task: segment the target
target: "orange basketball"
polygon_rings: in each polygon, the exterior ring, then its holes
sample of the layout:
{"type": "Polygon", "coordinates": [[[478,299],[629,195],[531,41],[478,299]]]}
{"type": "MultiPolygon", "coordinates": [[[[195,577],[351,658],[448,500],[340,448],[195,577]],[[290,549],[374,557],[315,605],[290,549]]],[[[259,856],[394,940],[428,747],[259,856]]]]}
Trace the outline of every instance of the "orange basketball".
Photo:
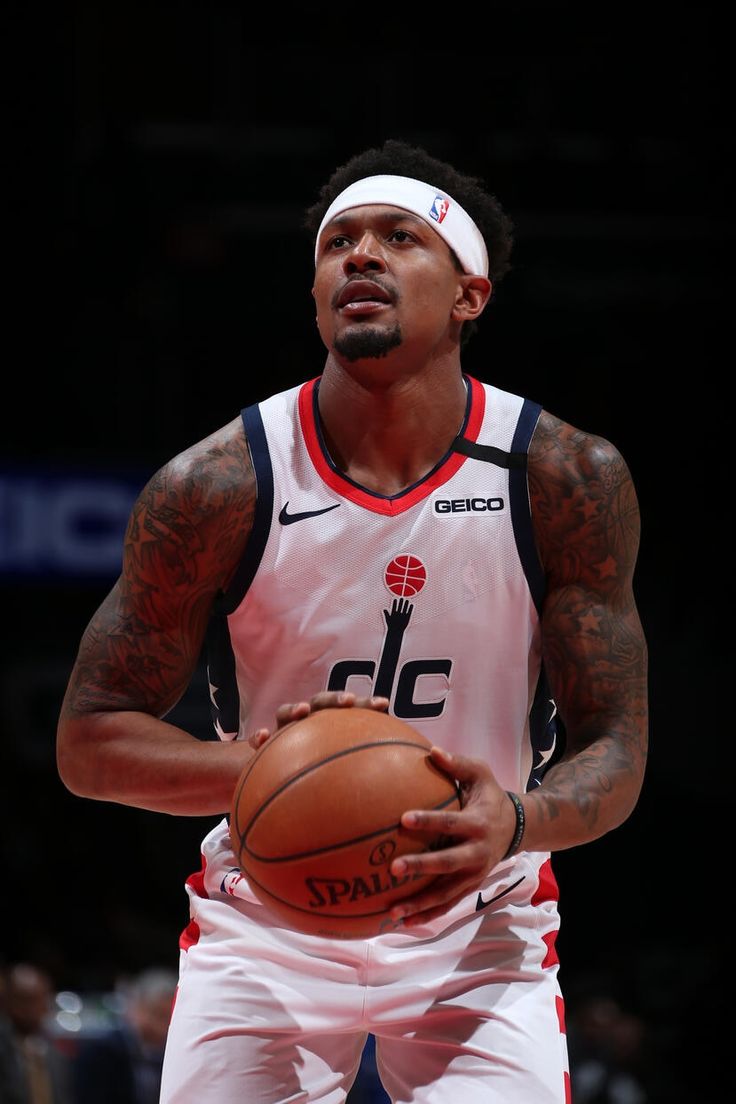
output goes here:
{"type": "Polygon", "coordinates": [[[294,929],[333,938],[367,937],[393,928],[388,912],[394,903],[421,890],[433,880],[427,877],[393,878],[389,869],[391,861],[402,854],[444,846],[449,842],[441,837],[431,841],[400,826],[401,814],[413,808],[437,810],[461,807],[456,783],[432,764],[429,741],[405,722],[383,713],[359,708],[330,708],[315,712],[282,728],[259,750],[243,771],[234,793],[230,815],[230,834],[235,857],[256,895],[294,929]]]}

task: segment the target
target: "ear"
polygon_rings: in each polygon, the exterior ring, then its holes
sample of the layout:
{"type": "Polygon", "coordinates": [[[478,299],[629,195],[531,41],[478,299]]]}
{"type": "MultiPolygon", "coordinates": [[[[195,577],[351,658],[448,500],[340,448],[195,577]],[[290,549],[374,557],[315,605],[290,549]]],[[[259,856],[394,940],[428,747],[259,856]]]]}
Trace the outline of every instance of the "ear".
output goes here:
{"type": "Polygon", "coordinates": [[[451,315],[452,319],[461,322],[473,321],[479,317],[490,299],[492,290],[492,282],[485,277],[468,275],[461,275],[458,293],[451,315]]]}

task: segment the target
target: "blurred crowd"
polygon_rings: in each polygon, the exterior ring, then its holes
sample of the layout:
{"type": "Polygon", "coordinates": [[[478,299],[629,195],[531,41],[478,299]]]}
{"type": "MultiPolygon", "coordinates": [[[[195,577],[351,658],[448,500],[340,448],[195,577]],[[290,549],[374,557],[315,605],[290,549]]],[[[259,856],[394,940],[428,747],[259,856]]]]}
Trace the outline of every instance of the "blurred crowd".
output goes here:
{"type": "MultiPolygon", "coordinates": [[[[30,962],[19,962],[0,969],[0,1104],[158,1104],[164,1046],[177,980],[175,973],[167,968],[148,968],[131,978],[123,978],[110,993],[86,994],[56,990],[47,970],[30,962]]],[[[653,1104],[661,1098],[647,1087],[652,1072],[647,1067],[647,1032],[644,1022],[606,992],[593,991],[575,1003],[568,1027],[574,1104],[653,1104]]],[[[388,1104],[377,1072],[374,1040],[369,1036],[359,1074],[348,1098],[348,1104],[388,1104]]]]}
{"type": "Polygon", "coordinates": [[[83,997],[75,992],[55,992],[50,975],[42,968],[30,963],[15,963],[0,973],[0,1104],[158,1104],[163,1053],[177,978],[171,970],[152,968],[122,982],[113,992],[83,997]]]}

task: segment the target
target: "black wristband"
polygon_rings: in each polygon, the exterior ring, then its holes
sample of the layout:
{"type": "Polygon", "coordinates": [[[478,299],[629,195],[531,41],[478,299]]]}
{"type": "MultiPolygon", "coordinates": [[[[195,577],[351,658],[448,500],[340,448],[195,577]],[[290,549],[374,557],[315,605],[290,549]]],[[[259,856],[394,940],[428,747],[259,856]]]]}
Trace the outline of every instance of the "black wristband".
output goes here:
{"type": "Polygon", "coordinates": [[[506,791],[509,798],[514,806],[516,818],[516,829],[510,845],[501,862],[513,856],[518,852],[523,838],[525,827],[525,812],[521,801],[517,794],[510,791],[506,791]]]}

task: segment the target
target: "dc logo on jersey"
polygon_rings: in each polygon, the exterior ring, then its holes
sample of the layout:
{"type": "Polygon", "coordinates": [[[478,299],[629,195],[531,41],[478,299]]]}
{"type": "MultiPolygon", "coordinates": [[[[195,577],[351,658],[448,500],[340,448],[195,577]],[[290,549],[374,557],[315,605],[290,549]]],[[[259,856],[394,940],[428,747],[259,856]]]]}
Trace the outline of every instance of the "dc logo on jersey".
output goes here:
{"type": "Polygon", "coordinates": [[[383,570],[383,583],[394,597],[389,609],[382,609],[385,629],[380,655],[377,659],[350,658],[336,661],[330,672],[327,689],[331,691],[346,691],[351,678],[370,682],[372,696],[389,698],[395,716],[407,720],[442,716],[448,693],[434,700],[425,700],[433,692],[427,689],[430,685],[437,694],[437,680],[448,689],[452,662],[451,658],[426,658],[408,659],[400,663],[402,649],[414,608],[410,599],[418,595],[427,583],[427,570],[421,559],[412,553],[400,553],[392,558],[383,570]],[[432,676],[422,695],[420,680],[425,676],[432,676]]]}
{"type": "Polygon", "coordinates": [[[441,224],[448,213],[450,202],[446,197],[438,194],[433,201],[429,213],[431,218],[441,224]]]}

